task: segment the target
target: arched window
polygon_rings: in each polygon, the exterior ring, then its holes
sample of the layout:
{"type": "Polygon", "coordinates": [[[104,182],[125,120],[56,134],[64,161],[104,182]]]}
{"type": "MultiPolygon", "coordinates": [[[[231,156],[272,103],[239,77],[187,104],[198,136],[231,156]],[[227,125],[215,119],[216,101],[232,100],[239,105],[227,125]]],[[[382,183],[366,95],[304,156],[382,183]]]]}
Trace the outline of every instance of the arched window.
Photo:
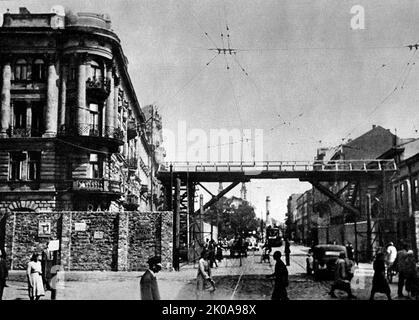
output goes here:
{"type": "Polygon", "coordinates": [[[23,59],[18,59],[15,64],[14,77],[15,80],[31,80],[32,73],[32,69],[30,64],[28,64],[27,60],[23,59]]]}
{"type": "Polygon", "coordinates": [[[45,64],[43,60],[41,59],[36,59],[33,64],[32,72],[33,70],[32,76],[33,74],[33,80],[37,81],[41,81],[45,79],[45,64]]]}

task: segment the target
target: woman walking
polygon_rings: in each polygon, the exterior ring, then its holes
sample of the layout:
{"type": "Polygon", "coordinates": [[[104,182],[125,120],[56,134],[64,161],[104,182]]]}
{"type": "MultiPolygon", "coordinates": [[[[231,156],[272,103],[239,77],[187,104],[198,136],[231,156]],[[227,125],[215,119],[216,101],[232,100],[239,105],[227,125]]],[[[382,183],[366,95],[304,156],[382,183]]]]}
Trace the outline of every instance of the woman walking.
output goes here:
{"type": "Polygon", "coordinates": [[[44,287],[42,279],[41,255],[37,253],[34,253],[31,258],[27,268],[28,287],[28,291],[30,300],[39,300],[41,296],[45,295],[44,287]]]}
{"type": "Polygon", "coordinates": [[[371,293],[370,300],[374,300],[375,293],[383,293],[387,295],[388,300],[392,300],[391,296],[391,292],[386,276],[386,267],[385,256],[384,252],[378,252],[373,265],[374,273],[371,293]]]}

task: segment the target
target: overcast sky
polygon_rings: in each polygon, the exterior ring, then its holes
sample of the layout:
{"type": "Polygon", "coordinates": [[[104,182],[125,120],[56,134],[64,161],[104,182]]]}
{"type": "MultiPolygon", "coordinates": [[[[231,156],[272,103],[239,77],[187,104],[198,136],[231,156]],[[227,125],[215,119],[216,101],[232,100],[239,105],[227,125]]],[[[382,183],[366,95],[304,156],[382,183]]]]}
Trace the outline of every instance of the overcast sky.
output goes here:
{"type": "MultiPolygon", "coordinates": [[[[202,129],[209,134],[209,129],[263,129],[263,158],[269,160],[312,160],[318,147],[333,146],[368,131],[374,123],[380,125],[403,137],[417,137],[419,88],[418,55],[404,46],[419,41],[419,1],[373,0],[354,1],[318,0],[219,0],[103,1],[84,0],[0,1],[0,11],[18,12],[18,6],[25,6],[32,12],[48,12],[53,4],[61,4],[75,12],[84,11],[110,14],[113,28],[120,38],[129,63],[129,70],[140,104],[156,103],[162,115],[164,127],[177,133],[179,121],[185,121],[188,129],[202,129]],[[231,47],[239,49],[235,57],[220,55],[206,65],[215,55],[209,48],[222,47],[221,32],[226,36],[226,24],[230,30],[231,47]],[[365,30],[351,29],[351,9],[356,4],[365,8],[365,30]],[[248,75],[243,72],[238,64],[244,68],[248,75]]],[[[286,200],[289,195],[309,189],[309,185],[293,181],[257,181],[249,186],[249,196],[259,212],[264,211],[266,194],[272,198],[271,204],[274,217],[283,217],[286,210],[286,200]]],[[[184,160],[185,155],[169,151],[168,160],[184,160]]]]}

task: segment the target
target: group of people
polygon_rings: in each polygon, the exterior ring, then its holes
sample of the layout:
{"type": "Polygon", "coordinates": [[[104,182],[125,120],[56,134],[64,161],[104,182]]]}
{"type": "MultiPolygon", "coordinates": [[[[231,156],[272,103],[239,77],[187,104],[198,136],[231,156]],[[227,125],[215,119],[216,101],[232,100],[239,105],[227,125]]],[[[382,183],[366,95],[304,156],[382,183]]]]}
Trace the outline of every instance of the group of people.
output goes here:
{"type": "MultiPolygon", "coordinates": [[[[416,262],[413,251],[408,249],[408,245],[401,243],[401,249],[397,250],[392,241],[386,247],[378,250],[373,263],[373,268],[374,272],[370,297],[370,301],[374,299],[376,293],[382,293],[386,295],[389,300],[392,300],[391,291],[388,280],[388,273],[393,271],[398,272],[398,297],[404,297],[403,290],[405,289],[411,297],[418,297],[419,293],[417,270],[416,262]]],[[[347,292],[349,298],[355,298],[351,290],[351,280],[354,275],[354,269],[353,252],[352,247],[347,245],[347,254],[341,253],[336,263],[335,268],[334,281],[330,293],[331,297],[336,297],[335,292],[338,289],[347,292]]]]}
{"type": "Polygon", "coordinates": [[[217,260],[220,264],[223,258],[222,247],[220,243],[217,243],[214,239],[208,240],[210,239],[207,239],[204,246],[204,250],[206,250],[208,254],[209,264],[210,262],[210,267],[213,268],[213,266],[218,267],[217,260]]]}
{"type": "Polygon", "coordinates": [[[409,296],[418,296],[418,282],[416,262],[413,251],[408,249],[408,246],[404,243],[401,244],[401,249],[397,250],[392,241],[387,246],[387,247],[378,251],[376,255],[373,267],[374,271],[373,284],[370,299],[374,299],[375,293],[384,293],[390,301],[391,297],[391,292],[388,280],[387,273],[394,272],[398,272],[398,297],[404,297],[403,290],[407,291],[409,296]]]}

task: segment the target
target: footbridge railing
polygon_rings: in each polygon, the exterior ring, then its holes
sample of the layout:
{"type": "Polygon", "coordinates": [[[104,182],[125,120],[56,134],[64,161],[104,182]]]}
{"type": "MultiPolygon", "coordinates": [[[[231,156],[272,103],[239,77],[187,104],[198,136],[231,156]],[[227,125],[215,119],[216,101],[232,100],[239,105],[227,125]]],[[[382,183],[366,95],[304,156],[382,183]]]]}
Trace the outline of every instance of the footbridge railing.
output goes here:
{"type": "Polygon", "coordinates": [[[366,172],[389,171],[394,171],[398,169],[394,160],[388,160],[375,159],[371,160],[338,160],[320,161],[316,160],[312,161],[277,161],[243,162],[187,162],[167,162],[160,166],[159,172],[167,172],[171,171],[176,172],[238,172],[255,171],[296,172],[311,172],[316,171],[333,172],[366,172]]]}

